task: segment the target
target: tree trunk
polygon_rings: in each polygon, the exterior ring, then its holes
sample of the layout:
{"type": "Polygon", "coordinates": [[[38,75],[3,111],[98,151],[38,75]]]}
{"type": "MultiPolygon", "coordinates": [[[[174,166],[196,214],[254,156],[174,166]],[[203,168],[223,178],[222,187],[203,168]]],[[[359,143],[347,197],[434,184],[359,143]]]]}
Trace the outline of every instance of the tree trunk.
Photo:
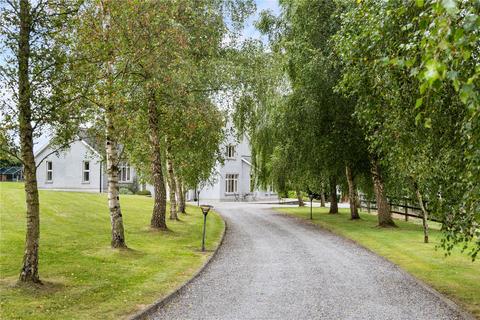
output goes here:
{"type": "Polygon", "coordinates": [[[154,196],[154,205],[151,220],[151,227],[153,228],[165,230],[167,229],[166,222],[166,191],[162,168],[162,164],[158,123],[158,116],[157,105],[154,93],[151,93],[150,99],[148,105],[149,137],[151,145],[151,169],[153,178],[154,196]]]}
{"type": "Polygon", "coordinates": [[[385,192],[385,188],[379,164],[377,159],[371,159],[371,172],[373,181],[377,204],[378,225],[381,227],[392,227],[396,226],[392,218],[390,207],[385,192]]]}
{"type": "Polygon", "coordinates": [[[351,220],[361,219],[360,218],[357,205],[358,203],[357,198],[358,198],[354,179],[350,165],[346,165],[346,176],[348,185],[349,193],[348,197],[349,199],[350,208],[351,216],[351,220]]]}
{"type": "Polygon", "coordinates": [[[338,212],[337,194],[336,187],[336,177],[334,176],[333,175],[330,179],[330,208],[329,213],[332,214],[337,214],[338,212]]]}
{"type": "Polygon", "coordinates": [[[299,207],[303,207],[305,205],[303,199],[301,192],[299,189],[296,189],[296,194],[298,201],[298,205],[299,207]]]}
{"type": "Polygon", "coordinates": [[[41,283],[38,273],[38,258],[40,231],[39,200],[36,173],[36,165],[33,150],[33,137],[31,101],[31,96],[29,74],[30,46],[31,20],[30,6],[27,0],[20,0],[20,26],[18,60],[18,89],[19,129],[21,149],[21,155],[24,167],[24,185],[26,197],[26,206],[27,210],[26,214],[27,222],[25,248],[22,267],[19,279],[22,282],[41,283]]]}
{"type": "Polygon", "coordinates": [[[176,181],[177,193],[178,199],[177,197],[178,203],[178,211],[181,213],[186,213],[185,208],[186,210],[185,203],[185,198],[184,189],[180,177],[176,176],[176,181]]]}
{"type": "Polygon", "coordinates": [[[322,182],[321,189],[320,199],[321,201],[321,207],[325,207],[325,192],[323,183],[322,182]]]}
{"type": "Polygon", "coordinates": [[[429,230],[428,221],[428,211],[426,210],[424,202],[423,197],[418,187],[418,185],[415,181],[414,186],[419,204],[422,211],[422,219],[424,234],[424,243],[428,243],[429,241],[428,228],[429,230]]]}
{"type": "Polygon", "coordinates": [[[108,184],[107,188],[108,196],[108,202],[111,224],[111,248],[126,248],[127,246],[125,241],[123,221],[119,197],[119,187],[118,182],[119,172],[118,145],[115,136],[115,129],[112,120],[114,109],[112,105],[108,105],[105,115],[106,127],[106,152],[107,178],[108,184]]]}
{"type": "MultiPolygon", "coordinates": [[[[115,114],[114,106],[111,101],[107,101],[104,117],[106,126],[105,131],[106,142],[105,146],[106,156],[106,160],[108,203],[110,215],[111,227],[111,248],[126,248],[127,246],[125,241],[123,221],[119,197],[119,187],[118,183],[119,169],[118,145],[116,137],[115,126],[113,121],[115,114]]],[[[110,13],[108,7],[103,6],[102,2],[103,18],[103,28],[105,41],[108,41],[108,35],[110,28],[110,13]]],[[[111,56],[109,61],[107,62],[105,76],[109,82],[110,88],[113,88],[112,82],[113,76],[113,59],[111,56]]],[[[110,95],[107,99],[111,99],[110,95]]]]}
{"type": "Polygon", "coordinates": [[[177,212],[177,208],[176,193],[177,189],[176,184],[172,159],[171,158],[170,149],[167,145],[166,153],[167,163],[167,168],[168,178],[167,176],[169,190],[170,210],[170,219],[173,220],[178,220],[177,212]]]}

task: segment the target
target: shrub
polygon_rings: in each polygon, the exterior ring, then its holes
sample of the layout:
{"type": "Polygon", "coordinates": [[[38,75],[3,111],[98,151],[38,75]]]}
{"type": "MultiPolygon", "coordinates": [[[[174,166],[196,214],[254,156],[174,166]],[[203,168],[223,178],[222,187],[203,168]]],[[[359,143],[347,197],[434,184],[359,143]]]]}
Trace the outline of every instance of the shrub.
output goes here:
{"type": "Polygon", "coordinates": [[[125,194],[130,195],[134,193],[130,190],[128,189],[130,188],[122,187],[119,189],[119,193],[121,194],[125,194]]]}
{"type": "Polygon", "coordinates": [[[136,195],[140,195],[151,196],[151,192],[148,190],[140,190],[135,193],[136,195]]]}

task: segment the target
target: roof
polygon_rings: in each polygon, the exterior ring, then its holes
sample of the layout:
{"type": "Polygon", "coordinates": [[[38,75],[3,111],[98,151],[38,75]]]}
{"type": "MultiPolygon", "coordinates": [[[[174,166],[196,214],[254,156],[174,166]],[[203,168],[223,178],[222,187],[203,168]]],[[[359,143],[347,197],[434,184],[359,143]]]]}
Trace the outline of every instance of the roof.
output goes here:
{"type": "Polygon", "coordinates": [[[79,131],[78,136],[79,140],[82,141],[98,155],[100,155],[102,148],[98,138],[97,138],[86,130],[87,129],[83,129],[79,131]]]}
{"type": "Polygon", "coordinates": [[[18,173],[22,171],[22,167],[18,166],[14,166],[12,167],[8,167],[0,168],[0,174],[14,174],[18,173]]]}
{"type": "MultiPolygon", "coordinates": [[[[78,141],[82,143],[95,154],[100,157],[101,157],[100,150],[98,144],[99,143],[96,143],[94,138],[88,136],[85,130],[81,130],[76,141],[78,141]]],[[[34,156],[36,157],[48,148],[51,144],[51,140],[43,146],[37,151],[36,151],[34,156]]]]}

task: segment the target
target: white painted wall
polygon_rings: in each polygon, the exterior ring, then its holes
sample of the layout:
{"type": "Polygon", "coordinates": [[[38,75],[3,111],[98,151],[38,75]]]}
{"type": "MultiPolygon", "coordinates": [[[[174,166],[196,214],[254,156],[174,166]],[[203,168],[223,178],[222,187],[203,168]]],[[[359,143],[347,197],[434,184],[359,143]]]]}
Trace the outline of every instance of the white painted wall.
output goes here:
{"type": "MultiPolygon", "coordinates": [[[[76,141],[71,144],[69,149],[58,154],[49,155],[40,165],[37,169],[38,188],[42,189],[56,189],[76,191],[81,191],[100,192],[100,170],[101,166],[100,157],[82,141],[76,141]],[[82,169],[83,161],[90,161],[90,182],[83,182],[82,173],[82,169]],[[52,182],[47,182],[47,176],[46,161],[52,161],[53,167],[53,177],[52,182]]],[[[35,157],[37,164],[48,154],[54,150],[48,146],[38,152],[35,157]]]]}
{"type": "MultiPolygon", "coordinates": [[[[226,174],[239,174],[237,193],[241,195],[247,193],[252,193],[250,189],[250,182],[251,166],[247,163],[251,163],[251,152],[249,142],[246,136],[242,137],[241,141],[236,141],[232,135],[227,141],[222,148],[226,155],[226,147],[231,144],[236,146],[236,156],[232,159],[225,159],[225,162],[223,166],[217,165],[217,172],[216,183],[212,186],[207,186],[202,189],[200,193],[200,202],[207,200],[212,200],[235,201],[235,195],[226,193],[226,174]]],[[[257,189],[252,191],[254,192],[258,200],[263,199],[276,199],[277,197],[276,193],[257,189]]],[[[187,201],[193,201],[195,197],[194,190],[189,190],[187,197],[187,201]]]]}

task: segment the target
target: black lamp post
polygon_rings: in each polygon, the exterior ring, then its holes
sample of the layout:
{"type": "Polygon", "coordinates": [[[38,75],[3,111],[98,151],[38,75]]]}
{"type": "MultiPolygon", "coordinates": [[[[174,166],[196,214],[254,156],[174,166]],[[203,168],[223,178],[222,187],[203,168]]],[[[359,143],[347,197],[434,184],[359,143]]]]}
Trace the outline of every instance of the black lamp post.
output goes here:
{"type": "Polygon", "coordinates": [[[199,199],[200,195],[200,190],[198,190],[197,193],[197,206],[201,206],[199,204],[200,197],[199,199]]]}
{"type": "Polygon", "coordinates": [[[314,195],[313,193],[309,193],[308,198],[309,196],[310,202],[310,220],[313,220],[312,210],[314,195]]]}
{"type": "Polygon", "coordinates": [[[208,213],[213,206],[209,205],[202,205],[200,206],[204,217],[203,231],[202,244],[202,252],[206,251],[205,250],[205,246],[206,228],[206,218],[208,213]]]}

